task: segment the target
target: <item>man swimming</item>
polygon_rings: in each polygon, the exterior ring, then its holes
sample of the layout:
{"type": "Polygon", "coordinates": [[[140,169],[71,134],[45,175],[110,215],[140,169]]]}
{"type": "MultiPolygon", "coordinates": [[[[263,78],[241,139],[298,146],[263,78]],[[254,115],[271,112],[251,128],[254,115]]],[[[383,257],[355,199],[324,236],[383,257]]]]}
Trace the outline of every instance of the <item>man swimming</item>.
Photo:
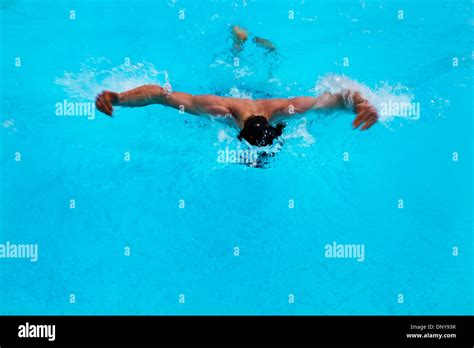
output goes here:
{"type": "MultiPolygon", "coordinates": [[[[157,85],[144,85],[122,93],[104,91],[96,97],[96,109],[112,117],[114,106],[133,107],[140,107],[153,104],[159,104],[177,109],[195,115],[232,116],[241,130],[238,136],[239,140],[245,139],[250,145],[263,146],[271,145],[275,139],[281,135],[285,126],[281,121],[274,126],[270,124],[279,116],[288,116],[304,113],[311,110],[318,111],[337,109],[352,109],[357,115],[353,123],[354,128],[360,127],[361,130],[368,130],[378,119],[376,110],[371,103],[356,91],[346,90],[333,94],[327,92],[317,97],[302,96],[293,98],[263,99],[252,100],[217,96],[218,95],[193,95],[181,92],[170,92],[157,85]]],[[[240,51],[248,36],[248,31],[237,26],[232,26],[232,32],[234,40],[233,51],[240,51]]],[[[275,46],[268,40],[255,36],[253,42],[271,52],[275,52],[275,46]]]]}
{"type": "Polygon", "coordinates": [[[144,85],[122,93],[104,91],[96,97],[96,109],[112,117],[114,106],[135,107],[140,107],[153,104],[159,104],[175,108],[194,115],[232,116],[240,128],[239,140],[245,139],[250,145],[263,146],[271,145],[274,139],[281,135],[284,127],[284,123],[279,123],[273,126],[269,123],[277,116],[289,116],[306,112],[311,110],[320,111],[335,109],[353,109],[357,116],[353,122],[354,129],[361,126],[360,130],[368,130],[377,120],[377,113],[375,109],[360,93],[347,90],[335,94],[325,93],[317,97],[306,96],[284,99],[264,99],[256,100],[222,97],[214,95],[193,95],[181,92],[169,92],[157,85],[144,85]]]}

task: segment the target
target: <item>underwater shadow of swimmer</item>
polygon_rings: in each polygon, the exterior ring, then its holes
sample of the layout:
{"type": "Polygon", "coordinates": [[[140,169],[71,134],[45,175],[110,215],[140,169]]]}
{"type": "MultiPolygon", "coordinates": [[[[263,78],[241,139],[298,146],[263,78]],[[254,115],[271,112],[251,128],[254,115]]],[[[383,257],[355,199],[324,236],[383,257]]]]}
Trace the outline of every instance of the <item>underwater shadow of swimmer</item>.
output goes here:
{"type": "Polygon", "coordinates": [[[269,164],[270,164],[275,157],[275,153],[263,152],[258,155],[258,156],[254,166],[256,168],[267,169],[269,164]]]}
{"type": "Polygon", "coordinates": [[[249,167],[263,169],[268,169],[269,166],[276,161],[276,155],[280,150],[283,145],[283,140],[279,140],[275,147],[273,145],[271,150],[263,150],[259,149],[257,152],[256,159],[253,161],[247,161],[240,163],[249,167]]]}

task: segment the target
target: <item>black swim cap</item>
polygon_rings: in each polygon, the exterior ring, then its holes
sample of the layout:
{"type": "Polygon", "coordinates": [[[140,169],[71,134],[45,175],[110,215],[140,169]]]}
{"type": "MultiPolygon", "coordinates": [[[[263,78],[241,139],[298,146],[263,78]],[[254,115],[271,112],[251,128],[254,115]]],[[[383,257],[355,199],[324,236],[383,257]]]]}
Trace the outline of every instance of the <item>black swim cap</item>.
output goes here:
{"type": "Polygon", "coordinates": [[[244,126],[240,133],[238,137],[239,140],[245,139],[249,144],[259,146],[264,146],[271,145],[274,139],[280,136],[285,125],[283,123],[279,123],[276,127],[271,126],[268,122],[266,118],[262,116],[252,116],[244,122],[244,126]]]}

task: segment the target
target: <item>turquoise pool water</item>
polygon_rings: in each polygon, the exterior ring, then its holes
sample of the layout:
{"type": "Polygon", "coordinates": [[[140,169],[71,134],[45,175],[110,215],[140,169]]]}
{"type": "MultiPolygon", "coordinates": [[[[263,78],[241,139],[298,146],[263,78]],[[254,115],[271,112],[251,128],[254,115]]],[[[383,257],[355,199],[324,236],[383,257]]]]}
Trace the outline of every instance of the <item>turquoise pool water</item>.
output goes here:
{"type": "Polygon", "coordinates": [[[0,1],[1,61],[0,93],[1,153],[0,244],[11,252],[0,255],[0,314],[472,314],[473,295],[472,144],[472,28],[472,1],[133,1],[0,1]],[[102,89],[121,91],[146,83],[158,83],[174,90],[251,98],[298,96],[351,88],[361,90],[381,112],[380,122],[366,132],[351,130],[352,113],[338,112],[329,115],[307,114],[288,119],[282,144],[268,150],[275,154],[260,167],[218,161],[219,152],[246,147],[235,138],[239,130],[228,121],[187,115],[159,106],[117,110],[113,119],[84,108],[84,115],[66,116],[62,106],[90,103],[102,89]],[[236,67],[228,31],[233,23],[248,28],[251,33],[271,40],[277,47],[277,54],[268,54],[248,41],[236,67]],[[327,257],[332,244],[359,246],[359,257],[327,257]],[[37,245],[37,258],[12,258],[12,244],[37,245]],[[381,108],[406,103],[416,107],[408,114],[385,113],[381,108]]]}

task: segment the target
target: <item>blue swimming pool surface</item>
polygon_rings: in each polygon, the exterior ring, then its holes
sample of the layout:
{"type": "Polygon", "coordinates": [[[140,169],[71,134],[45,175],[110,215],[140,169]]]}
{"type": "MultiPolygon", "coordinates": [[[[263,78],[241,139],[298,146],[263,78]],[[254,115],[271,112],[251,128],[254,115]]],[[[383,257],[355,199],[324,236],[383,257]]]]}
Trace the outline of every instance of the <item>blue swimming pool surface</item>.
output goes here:
{"type": "Polygon", "coordinates": [[[0,177],[0,243],[38,244],[38,260],[0,257],[0,314],[213,314],[422,315],[473,314],[473,242],[472,169],[473,31],[472,2],[467,0],[397,1],[240,1],[144,1],[45,1],[1,0],[0,5],[0,177]],[[117,108],[113,119],[97,112],[89,117],[56,115],[57,102],[91,103],[102,89],[119,91],[150,83],[165,85],[175,91],[252,98],[308,96],[349,86],[365,91],[375,105],[397,99],[419,104],[419,116],[384,117],[367,132],[352,130],[353,113],[344,110],[326,114],[309,113],[288,118],[282,144],[269,150],[275,154],[260,166],[218,162],[218,151],[247,146],[236,139],[239,129],[227,120],[189,115],[158,105],[135,109],[117,108]],[[231,25],[246,27],[252,34],[271,40],[278,50],[271,55],[248,40],[236,66],[229,36],[231,25]],[[364,244],[364,260],[325,257],[326,244],[364,244]]]}

